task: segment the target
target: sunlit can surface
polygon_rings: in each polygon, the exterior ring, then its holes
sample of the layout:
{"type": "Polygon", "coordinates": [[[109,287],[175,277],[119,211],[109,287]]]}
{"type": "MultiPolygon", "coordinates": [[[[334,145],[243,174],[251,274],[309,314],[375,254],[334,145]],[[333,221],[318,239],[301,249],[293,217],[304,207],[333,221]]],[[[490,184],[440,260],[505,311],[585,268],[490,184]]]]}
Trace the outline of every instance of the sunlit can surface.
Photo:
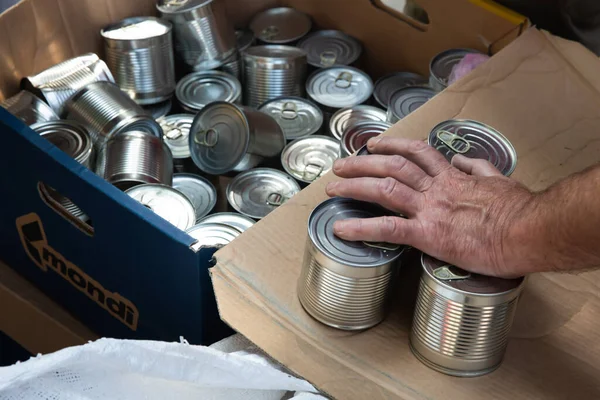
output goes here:
{"type": "Polygon", "coordinates": [[[50,121],[59,119],[58,115],[43,101],[33,94],[24,90],[11,97],[6,99],[0,105],[12,114],[27,124],[32,125],[37,123],[50,121]]]}

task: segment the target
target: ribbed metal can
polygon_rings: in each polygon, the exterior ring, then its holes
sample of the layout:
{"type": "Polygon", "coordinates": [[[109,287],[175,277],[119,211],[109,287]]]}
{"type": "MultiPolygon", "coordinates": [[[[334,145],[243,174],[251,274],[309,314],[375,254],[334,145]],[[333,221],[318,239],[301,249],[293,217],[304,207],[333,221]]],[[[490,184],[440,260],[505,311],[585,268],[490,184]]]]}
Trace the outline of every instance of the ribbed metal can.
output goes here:
{"type": "Polygon", "coordinates": [[[361,148],[366,145],[367,141],[372,138],[378,136],[383,133],[393,125],[385,122],[371,121],[366,121],[358,124],[349,126],[342,136],[340,147],[340,158],[348,157],[361,148]]]}
{"type": "Polygon", "coordinates": [[[118,86],[135,101],[139,104],[153,104],[170,99],[175,89],[175,73],[172,43],[172,26],[168,21],[152,17],[135,17],[126,19],[107,26],[100,31],[103,38],[107,64],[113,75],[118,86]]]}
{"type": "Polygon", "coordinates": [[[201,110],[207,105],[214,102],[222,101],[239,104],[241,102],[242,88],[241,83],[233,76],[227,73],[215,70],[208,71],[199,71],[191,73],[185,76],[177,83],[176,92],[176,96],[182,108],[187,111],[192,113],[196,113],[201,110]]]}
{"type": "Polygon", "coordinates": [[[453,376],[470,377],[484,375],[499,367],[503,359],[519,296],[523,289],[525,282],[525,278],[511,279],[503,279],[470,273],[424,254],[421,259],[423,270],[417,298],[410,337],[410,346],[416,357],[426,365],[440,372],[453,376]]]}
{"type": "Polygon", "coordinates": [[[429,69],[430,69],[429,86],[438,92],[444,90],[448,85],[448,83],[453,67],[461,61],[467,54],[480,53],[479,51],[471,49],[449,49],[438,54],[431,59],[429,69]]]}
{"type": "Polygon", "coordinates": [[[333,114],[329,122],[329,130],[331,135],[336,139],[341,140],[344,131],[349,127],[362,122],[372,121],[379,122],[386,122],[386,111],[376,107],[365,105],[359,105],[357,106],[342,108],[333,114]]]}
{"type": "Polygon", "coordinates": [[[69,99],[65,105],[66,119],[75,120],[87,126],[92,134],[96,145],[101,147],[113,136],[119,133],[129,131],[145,131],[161,139],[163,133],[161,127],[147,112],[114,84],[109,82],[95,82],[84,87],[69,99]]]}
{"type": "Polygon", "coordinates": [[[65,104],[78,90],[91,83],[101,81],[115,82],[113,76],[106,64],[94,53],[89,53],[65,61],[55,65],[41,72],[36,75],[23,78],[21,82],[22,88],[33,93],[48,103],[48,104],[59,116],[63,115],[63,108],[65,104]]]}
{"type": "Polygon", "coordinates": [[[393,94],[391,95],[387,111],[387,121],[390,123],[395,123],[420,107],[436,95],[436,91],[428,87],[410,86],[398,90],[393,94]]]}
{"type": "Polygon", "coordinates": [[[173,161],[170,149],[161,139],[146,132],[138,131],[122,132],[112,138],[100,152],[96,173],[121,190],[125,190],[134,186],[146,183],[151,183],[171,185],[173,177],[173,161]]]}
{"type": "Polygon", "coordinates": [[[311,30],[312,22],[309,16],[295,9],[287,7],[278,7],[265,10],[255,15],[249,25],[254,34],[261,42],[269,44],[290,44],[297,41],[304,36],[311,30]]]}
{"type": "Polygon", "coordinates": [[[307,72],[306,53],[302,50],[296,47],[276,45],[250,47],[242,53],[244,72],[244,104],[253,107],[257,107],[269,100],[283,96],[291,96],[302,97],[305,90],[304,86],[307,72]]]}
{"type": "Polygon", "coordinates": [[[236,50],[236,41],[234,28],[227,15],[226,4],[225,0],[158,0],[157,8],[161,17],[172,22],[173,28],[175,50],[179,57],[193,70],[205,70],[217,68],[223,64],[236,50]]]}
{"type": "Polygon", "coordinates": [[[254,45],[255,41],[255,37],[253,32],[249,30],[236,30],[235,33],[236,37],[237,49],[224,63],[220,68],[223,71],[235,77],[243,84],[242,61],[241,55],[245,50],[254,45]]]}
{"type": "Polygon", "coordinates": [[[3,101],[0,105],[16,117],[20,119],[28,125],[32,125],[37,123],[55,120],[59,119],[58,115],[43,101],[33,94],[27,91],[20,91],[19,93],[3,101]]]}
{"type": "Polygon", "coordinates": [[[301,40],[298,46],[307,52],[308,64],[314,67],[321,68],[325,68],[337,65],[344,65],[348,66],[352,65],[358,60],[362,53],[362,44],[355,38],[337,30],[322,30],[313,33],[301,40]]]}
{"type": "Polygon", "coordinates": [[[344,198],[337,197],[326,200],[313,210],[308,221],[308,236],[301,275],[298,282],[298,294],[300,302],[308,314],[325,325],[344,330],[361,330],[369,328],[379,323],[385,318],[390,291],[399,267],[398,260],[404,249],[400,246],[383,243],[351,242],[340,239],[333,232],[333,225],[335,221],[352,218],[373,218],[391,214],[377,205],[344,198]]]}

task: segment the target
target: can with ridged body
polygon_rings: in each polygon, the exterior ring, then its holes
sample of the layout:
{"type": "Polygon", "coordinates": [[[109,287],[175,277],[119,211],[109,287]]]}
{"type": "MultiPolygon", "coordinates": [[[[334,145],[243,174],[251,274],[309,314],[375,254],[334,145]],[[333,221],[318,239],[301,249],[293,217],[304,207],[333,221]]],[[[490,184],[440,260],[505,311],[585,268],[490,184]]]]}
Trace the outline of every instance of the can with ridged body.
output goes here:
{"type": "Polygon", "coordinates": [[[32,125],[38,123],[50,121],[59,119],[58,115],[43,101],[33,94],[23,90],[0,103],[0,107],[3,107],[12,114],[27,124],[32,125]]]}
{"type": "Polygon", "coordinates": [[[228,73],[238,79],[242,84],[244,83],[242,75],[242,66],[241,53],[253,45],[255,41],[255,37],[252,31],[248,30],[236,30],[235,33],[236,37],[237,49],[225,62],[219,69],[224,72],[228,73]]]}

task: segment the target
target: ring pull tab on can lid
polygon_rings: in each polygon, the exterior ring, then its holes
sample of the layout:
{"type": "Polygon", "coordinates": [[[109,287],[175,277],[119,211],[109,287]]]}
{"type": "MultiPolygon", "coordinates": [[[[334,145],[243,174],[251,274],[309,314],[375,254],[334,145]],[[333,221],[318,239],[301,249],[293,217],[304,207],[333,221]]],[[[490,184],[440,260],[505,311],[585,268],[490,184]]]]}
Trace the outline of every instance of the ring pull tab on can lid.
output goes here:
{"type": "Polygon", "coordinates": [[[451,150],[456,153],[463,154],[468,152],[471,146],[469,142],[465,139],[453,133],[443,130],[441,130],[436,133],[438,139],[446,146],[451,150]]]}
{"type": "Polygon", "coordinates": [[[469,272],[452,265],[444,265],[432,271],[434,276],[434,277],[442,281],[446,281],[463,280],[468,279],[472,276],[469,272]]]}
{"type": "Polygon", "coordinates": [[[278,27],[273,25],[270,25],[263,29],[261,33],[261,37],[268,40],[275,38],[278,35],[280,31],[278,27]]]}
{"type": "Polygon", "coordinates": [[[352,83],[353,74],[347,71],[342,71],[337,77],[335,81],[335,86],[339,88],[346,89],[350,87],[352,83]]]}
{"type": "Polygon", "coordinates": [[[288,199],[289,201],[289,197],[285,196],[280,193],[273,192],[268,195],[266,201],[269,205],[277,207],[283,205],[288,199]]]}
{"type": "Polygon", "coordinates": [[[193,140],[198,144],[205,147],[213,147],[217,145],[219,136],[218,131],[213,128],[208,129],[197,132],[193,140]]]}
{"type": "Polygon", "coordinates": [[[320,176],[324,169],[324,166],[318,164],[312,163],[308,163],[305,167],[303,173],[303,179],[307,180],[308,181],[314,181],[320,176]]]}
{"type": "Polygon", "coordinates": [[[362,243],[368,247],[385,251],[395,251],[399,250],[401,246],[397,244],[395,244],[384,242],[373,242],[363,241],[362,243]]]}
{"type": "Polygon", "coordinates": [[[281,114],[282,118],[288,120],[292,120],[296,119],[298,115],[297,112],[297,107],[295,103],[290,101],[284,103],[281,110],[281,114]]]}
{"type": "Polygon", "coordinates": [[[321,65],[325,67],[329,67],[334,65],[337,59],[337,55],[334,51],[330,50],[326,50],[320,53],[320,61],[321,65]]]}
{"type": "Polygon", "coordinates": [[[184,135],[183,131],[181,127],[177,126],[177,124],[164,120],[163,122],[162,120],[164,134],[166,138],[172,140],[176,140],[180,138],[184,135]]]}

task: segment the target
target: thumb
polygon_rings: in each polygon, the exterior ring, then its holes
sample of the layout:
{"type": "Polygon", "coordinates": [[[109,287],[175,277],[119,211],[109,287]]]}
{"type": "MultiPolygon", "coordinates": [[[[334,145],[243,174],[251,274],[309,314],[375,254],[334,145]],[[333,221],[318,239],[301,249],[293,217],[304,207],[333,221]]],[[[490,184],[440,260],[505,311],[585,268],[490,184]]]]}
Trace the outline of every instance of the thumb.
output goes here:
{"type": "Polygon", "coordinates": [[[470,175],[480,176],[487,177],[498,176],[502,176],[501,172],[492,165],[489,161],[482,159],[477,159],[469,158],[459,154],[452,157],[451,164],[455,167],[461,171],[470,175]]]}

